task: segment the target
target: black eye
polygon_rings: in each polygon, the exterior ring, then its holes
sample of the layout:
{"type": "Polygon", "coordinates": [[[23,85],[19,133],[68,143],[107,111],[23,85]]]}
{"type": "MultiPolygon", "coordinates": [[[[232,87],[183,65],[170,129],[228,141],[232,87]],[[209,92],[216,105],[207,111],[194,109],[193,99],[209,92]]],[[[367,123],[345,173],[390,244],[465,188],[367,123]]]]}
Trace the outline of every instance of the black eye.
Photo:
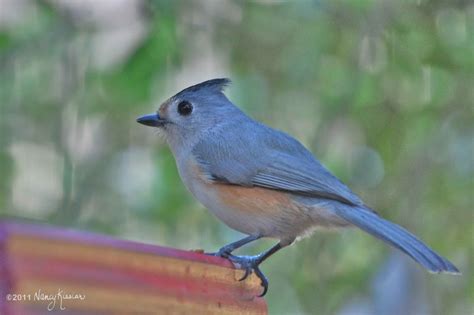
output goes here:
{"type": "Polygon", "coordinates": [[[184,116],[188,115],[192,112],[193,108],[192,104],[187,101],[181,101],[178,105],[177,109],[179,114],[184,116]]]}

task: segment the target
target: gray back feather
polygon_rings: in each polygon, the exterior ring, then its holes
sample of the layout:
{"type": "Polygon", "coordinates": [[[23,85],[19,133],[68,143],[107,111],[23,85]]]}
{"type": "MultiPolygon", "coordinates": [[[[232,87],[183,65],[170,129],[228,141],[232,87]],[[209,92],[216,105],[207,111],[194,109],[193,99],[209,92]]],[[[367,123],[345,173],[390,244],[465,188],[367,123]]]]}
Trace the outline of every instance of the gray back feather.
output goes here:
{"type": "Polygon", "coordinates": [[[306,196],[330,199],[353,205],[361,205],[362,201],[346,186],[321,165],[305,147],[287,134],[258,123],[242,113],[229,118],[231,122],[212,130],[195,145],[193,154],[210,180],[230,184],[246,186],[255,186],[284,191],[306,196]]]}

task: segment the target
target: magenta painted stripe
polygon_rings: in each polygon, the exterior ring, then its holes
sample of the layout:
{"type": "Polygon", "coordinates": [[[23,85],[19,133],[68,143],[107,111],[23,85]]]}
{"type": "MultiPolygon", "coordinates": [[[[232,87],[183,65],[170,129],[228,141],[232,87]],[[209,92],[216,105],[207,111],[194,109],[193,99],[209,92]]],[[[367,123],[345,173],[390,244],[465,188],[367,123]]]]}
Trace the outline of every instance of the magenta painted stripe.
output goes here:
{"type": "Polygon", "coordinates": [[[3,227],[4,226],[0,220],[0,314],[8,315],[13,314],[10,304],[6,302],[6,298],[7,294],[11,293],[12,285],[12,281],[10,271],[11,270],[9,258],[7,254],[7,245],[8,235],[6,231],[3,227]]]}

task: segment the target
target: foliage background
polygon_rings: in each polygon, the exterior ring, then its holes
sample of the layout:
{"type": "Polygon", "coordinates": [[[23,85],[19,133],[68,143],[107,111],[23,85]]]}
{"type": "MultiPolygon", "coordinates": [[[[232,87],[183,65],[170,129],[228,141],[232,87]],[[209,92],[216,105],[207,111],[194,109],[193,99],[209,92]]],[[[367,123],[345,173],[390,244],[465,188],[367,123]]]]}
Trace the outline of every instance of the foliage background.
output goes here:
{"type": "MultiPolygon", "coordinates": [[[[163,100],[186,86],[214,77],[231,77],[234,82],[226,94],[254,118],[295,135],[326,165],[384,216],[410,229],[438,251],[455,262],[464,274],[460,277],[430,275],[404,257],[356,229],[341,234],[320,232],[280,253],[264,264],[263,269],[271,281],[267,298],[271,314],[472,314],[474,297],[473,267],[474,117],[474,5],[468,1],[385,1],[381,0],[261,1],[146,1],[142,0],[100,1],[55,1],[0,0],[0,216],[32,220],[107,234],[118,237],[186,249],[197,248],[214,249],[241,236],[220,223],[192,199],[179,180],[173,158],[163,141],[150,129],[134,123],[137,116],[155,110],[163,100]]],[[[265,249],[273,243],[270,239],[243,250],[250,253],[265,249]]]]}

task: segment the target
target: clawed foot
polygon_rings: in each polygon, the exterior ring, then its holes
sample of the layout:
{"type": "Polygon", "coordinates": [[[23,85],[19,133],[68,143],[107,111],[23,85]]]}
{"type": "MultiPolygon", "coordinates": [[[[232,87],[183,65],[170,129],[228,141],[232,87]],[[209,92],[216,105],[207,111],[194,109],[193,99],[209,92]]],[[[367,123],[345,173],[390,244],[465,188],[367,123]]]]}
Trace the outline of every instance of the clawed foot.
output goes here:
{"type": "Polygon", "coordinates": [[[259,264],[261,263],[261,258],[259,255],[253,256],[237,256],[233,255],[224,248],[221,248],[218,252],[210,253],[204,253],[207,255],[220,257],[228,259],[235,264],[238,264],[245,272],[244,276],[238,281],[242,281],[249,277],[253,271],[256,275],[261,281],[261,284],[264,289],[262,293],[258,297],[263,297],[267,293],[268,287],[268,280],[259,268],[259,264]]]}
{"type": "Polygon", "coordinates": [[[256,276],[259,278],[264,289],[262,293],[258,297],[263,297],[267,293],[268,287],[268,280],[259,268],[259,264],[261,263],[261,256],[258,255],[254,256],[236,256],[231,254],[227,254],[227,258],[233,262],[234,264],[238,264],[245,272],[244,276],[238,281],[244,281],[252,272],[255,272],[256,276]]]}
{"type": "Polygon", "coordinates": [[[292,241],[283,243],[283,245],[281,242],[275,245],[268,250],[258,255],[252,256],[238,256],[230,254],[235,250],[246,244],[258,239],[262,236],[256,235],[252,235],[254,236],[249,236],[236,242],[229,244],[223,247],[216,253],[207,253],[207,255],[211,255],[226,258],[235,264],[238,264],[245,272],[244,276],[238,281],[243,281],[253,272],[255,272],[255,275],[259,278],[264,289],[262,293],[258,297],[263,297],[267,293],[268,287],[268,281],[267,279],[259,268],[259,265],[265,260],[279,250],[287,245],[292,243],[292,241]]]}

